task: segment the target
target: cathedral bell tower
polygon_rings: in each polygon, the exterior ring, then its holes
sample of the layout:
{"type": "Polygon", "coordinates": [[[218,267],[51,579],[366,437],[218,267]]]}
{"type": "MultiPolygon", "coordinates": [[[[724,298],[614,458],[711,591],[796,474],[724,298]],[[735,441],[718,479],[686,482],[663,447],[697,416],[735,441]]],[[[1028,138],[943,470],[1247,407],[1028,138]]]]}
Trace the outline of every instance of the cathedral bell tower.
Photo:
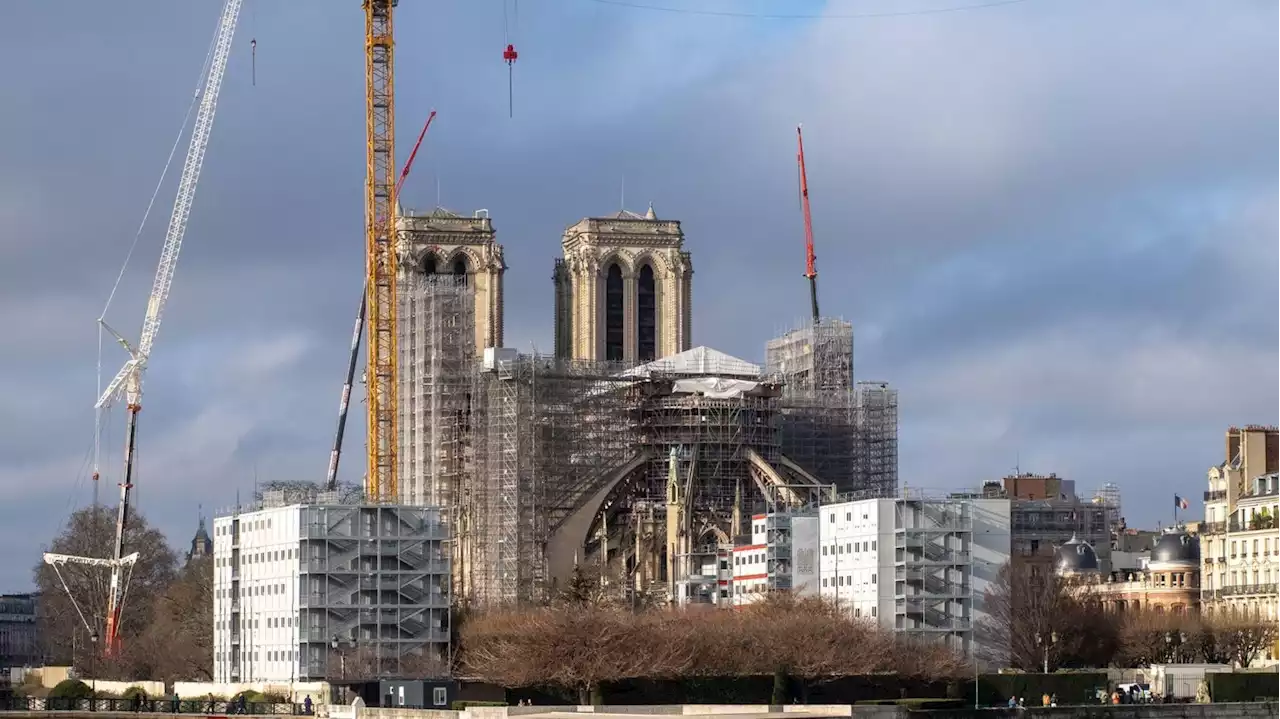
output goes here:
{"type": "Polygon", "coordinates": [[[555,353],[560,358],[641,363],[676,354],[691,348],[691,282],[693,273],[690,254],[683,249],[684,238],[679,221],[658,219],[651,204],[645,215],[623,210],[609,217],[584,219],[566,229],[562,239],[563,259],[556,260],[553,278],[555,289],[555,353]]]}

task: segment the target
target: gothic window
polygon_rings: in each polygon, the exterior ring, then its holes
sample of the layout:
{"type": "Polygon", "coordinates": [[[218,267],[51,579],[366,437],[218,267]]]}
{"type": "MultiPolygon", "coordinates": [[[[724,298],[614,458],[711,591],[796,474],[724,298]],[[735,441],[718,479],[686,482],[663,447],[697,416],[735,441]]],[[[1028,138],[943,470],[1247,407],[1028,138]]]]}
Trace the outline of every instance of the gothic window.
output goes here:
{"type": "Polygon", "coordinates": [[[656,297],[654,272],[651,265],[645,264],[640,270],[637,283],[637,359],[642,362],[656,360],[656,297]]]}
{"type": "Polygon", "coordinates": [[[427,275],[433,275],[437,273],[437,263],[434,255],[429,255],[425,260],[423,266],[423,273],[427,275]]]}
{"type": "Polygon", "coordinates": [[[459,257],[455,262],[453,266],[452,272],[455,277],[459,278],[459,282],[465,286],[467,282],[467,264],[464,257],[459,257]]]}
{"type": "Polygon", "coordinates": [[[624,340],[624,302],[622,270],[616,262],[610,264],[607,271],[605,291],[605,359],[609,361],[621,361],[625,358],[623,354],[624,340]]]}

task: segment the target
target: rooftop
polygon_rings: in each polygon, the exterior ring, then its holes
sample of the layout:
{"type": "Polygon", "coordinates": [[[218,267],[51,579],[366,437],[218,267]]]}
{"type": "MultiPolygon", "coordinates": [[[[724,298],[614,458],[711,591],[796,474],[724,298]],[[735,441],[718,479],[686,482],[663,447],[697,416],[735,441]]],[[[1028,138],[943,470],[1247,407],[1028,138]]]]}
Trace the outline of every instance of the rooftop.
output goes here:
{"type": "Polygon", "coordinates": [[[623,377],[647,377],[653,374],[673,374],[690,376],[739,378],[755,380],[762,376],[763,371],[760,366],[705,346],[699,346],[674,355],[644,364],[622,373],[623,377]]]}

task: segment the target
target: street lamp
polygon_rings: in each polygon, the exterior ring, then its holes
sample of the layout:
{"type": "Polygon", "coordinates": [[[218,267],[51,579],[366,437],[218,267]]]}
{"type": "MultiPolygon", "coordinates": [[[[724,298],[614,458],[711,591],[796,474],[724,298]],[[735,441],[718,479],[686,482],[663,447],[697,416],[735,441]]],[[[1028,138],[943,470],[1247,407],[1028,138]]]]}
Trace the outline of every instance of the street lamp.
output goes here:
{"type": "Polygon", "coordinates": [[[1170,647],[1172,654],[1173,663],[1179,663],[1179,652],[1181,645],[1187,641],[1187,635],[1180,631],[1178,632],[1165,632],[1165,639],[1166,645],[1170,647]]]}
{"type": "Polygon", "coordinates": [[[341,645],[339,637],[335,635],[331,641],[331,648],[338,654],[340,661],[340,669],[341,679],[345,681],[346,676],[345,663],[345,653],[340,651],[341,645]]]}
{"type": "Polygon", "coordinates": [[[91,690],[90,711],[96,711],[96,666],[97,644],[99,637],[98,632],[94,631],[90,633],[91,651],[91,660],[90,664],[91,682],[91,690]]]}
{"type": "Polygon", "coordinates": [[[1051,646],[1058,643],[1059,637],[1055,630],[1046,637],[1038,631],[1035,635],[1036,644],[1042,647],[1043,653],[1043,673],[1049,674],[1049,650],[1051,646]]]}

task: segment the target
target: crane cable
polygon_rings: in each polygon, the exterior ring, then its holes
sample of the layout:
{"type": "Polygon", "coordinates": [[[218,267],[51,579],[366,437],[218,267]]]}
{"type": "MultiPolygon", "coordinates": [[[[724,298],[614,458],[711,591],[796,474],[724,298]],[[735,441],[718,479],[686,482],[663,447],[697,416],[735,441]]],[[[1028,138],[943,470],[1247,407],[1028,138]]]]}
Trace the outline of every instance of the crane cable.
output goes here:
{"type": "Polygon", "coordinates": [[[513,117],[513,70],[514,64],[519,55],[510,39],[512,20],[514,15],[514,23],[518,30],[518,0],[511,0],[511,10],[509,14],[507,0],[503,0],[504,43],[505,47],[503,58],[508,67],[508,82],[509,117],[513,117]]]}
{"type": "MultiPolygon", "coordinates": [[[[103,329],[105,317],[121,284],[125,273],[148,221],[156,200],[170,169],[177,150],[189,127],[193,111],[197,106],[212,59],[217,39],[216,30],[207,50],[197,81],[197,86],[184,116],[182,124],[169,153],[161,175],[147,205],[140,223],[106,301],[98,317],[96,374],[97,396],[101,396],[102,390],[103,329]]],[[[94,506],[98,506],[98,480],[100,469],[102,414],[105,408],[95,407],[93,458],[94,506]]]]}

